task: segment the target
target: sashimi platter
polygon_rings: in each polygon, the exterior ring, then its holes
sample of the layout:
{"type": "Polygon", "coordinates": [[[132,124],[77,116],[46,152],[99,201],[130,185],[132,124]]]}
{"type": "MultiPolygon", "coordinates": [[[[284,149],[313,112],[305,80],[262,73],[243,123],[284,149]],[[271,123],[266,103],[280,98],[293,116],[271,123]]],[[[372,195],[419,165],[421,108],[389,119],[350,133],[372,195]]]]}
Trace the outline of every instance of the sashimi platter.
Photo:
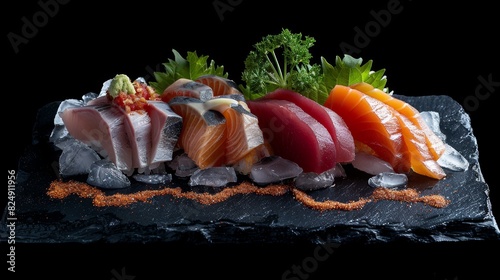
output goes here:
{"type": "Polygon", "coordinates": [[[315,43],[315,39],[283,28],[281,33],[264,36],[249,53],[242,74],[226,73],[222,65],[195,51],[183,53],[173,49],[171,57],[151,80],[119,73],[102,82],[102,88],[91,89],[83,96],[54,101],[40,109],[34,128],[34,142],[20,162],[18,176],[19,196],[17,238],[21,242],[112,242],[187,241],[197,243],[309,242],[372,243],[403,239],[421,242],[472,240],[498,238],[499,231],[492,213],[488,195],[489,187],[482,176],[478,161],[478,150],[469,117],[458,103],[447,95],[405,96],[389,90],[390,82],[383,68],[377,69],[372,61],[343,54],[331,62],[322,57],[319,64],[313,64],[310,49],[315,43]]]}

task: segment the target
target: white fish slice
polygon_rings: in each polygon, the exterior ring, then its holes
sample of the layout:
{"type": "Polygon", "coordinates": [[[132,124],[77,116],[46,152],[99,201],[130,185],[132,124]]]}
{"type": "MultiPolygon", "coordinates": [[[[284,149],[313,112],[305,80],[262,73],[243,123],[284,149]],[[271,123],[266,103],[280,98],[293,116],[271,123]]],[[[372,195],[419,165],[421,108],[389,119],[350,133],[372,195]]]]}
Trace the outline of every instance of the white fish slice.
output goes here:
{"type": "Polygon", "coordinates": [[[128,137],[132,154],[132,164],[133,168],[137,168],[138,173],[143,173],[149,165],[149,156],[151,148],[151,120],[148,113],[144,110],[126,112],[122,108],[121,110],[124,115],[124,121],[125,131],[128,137]]]}
{"type": "Polygon", "coordinates": [[[156,168],[160,163],[172,160],[175,147],[179,138],[182,127],[182,117],[174,112],[167,103],[160,101],[148,101],[147,111],[151,121],[151,133],[150,137],[151,141],[151,145],[148,164],[150,169],[156,168]]]}
{"type": "Polygon", "coordinates": [[[131,174],[133,170],[132,149],[125,130],[125,117],[122,111],[118,108],[109,104],[92,105],[81,107],[68,108],[60,113],[61,118],[70,135],[86,144],[99,153],[102,157],[107,158],[126,174],[131,174]]]}

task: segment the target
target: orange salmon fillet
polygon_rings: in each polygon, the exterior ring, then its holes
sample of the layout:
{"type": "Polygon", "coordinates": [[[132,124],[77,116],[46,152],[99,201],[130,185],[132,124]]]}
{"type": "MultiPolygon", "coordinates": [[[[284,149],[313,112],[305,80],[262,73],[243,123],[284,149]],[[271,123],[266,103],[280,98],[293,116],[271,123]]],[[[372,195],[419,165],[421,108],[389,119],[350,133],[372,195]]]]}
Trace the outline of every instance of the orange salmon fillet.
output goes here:
{"type": "Polygon", "coordinates": [[[234,94],[243,94],[237,89],[237,85],[234,81],[227,78],[215,75],[208,74],[199,77],[195,79],[195,81],[206,85],[212,88],[214,97],[215,96],[227,95],[234,94]]]}
{"type": "Polygon", "coordinates": [[[368,146],[375,155],[390,164],[397,173],[406,173],[410,171],[411,165],[410,153],[404,140],[402,128],[394,110],[390,106],[355,89],[341,85],[336,85],[331,91],[323,106],[330,108],[342,117],[350,130],[357,146],[360,142],[363,146],[368,146]]]}
{"type": "Polygon", "coordinates": [[[424,136],[425,142],[431,154],[433,159],[437,161],[444,152],[446,148],[444,142],[430,129],[421,116],[418,110],[406,102],[392,96],[379,89],[375,88],[371,85],[365,82],[352,85],[350,87],[358,90],[387,104],[406,117],[413,123],[415,127],[423,132],[424,136]]]}
{"type": "Polygon", "coordinates": [[[170,104],[173,111],[182,117],[183,124],[179,138],[178,143],[179,148],[183,149],[186,153],[197,165],[201,169],[218,166],[223,166],[226,161],[225,157],[226,129],[226,122],[222,114],[216,111],[211,110],[207,110],[203,107],[203,103],[192,98],[174,98],[170,104]]]}

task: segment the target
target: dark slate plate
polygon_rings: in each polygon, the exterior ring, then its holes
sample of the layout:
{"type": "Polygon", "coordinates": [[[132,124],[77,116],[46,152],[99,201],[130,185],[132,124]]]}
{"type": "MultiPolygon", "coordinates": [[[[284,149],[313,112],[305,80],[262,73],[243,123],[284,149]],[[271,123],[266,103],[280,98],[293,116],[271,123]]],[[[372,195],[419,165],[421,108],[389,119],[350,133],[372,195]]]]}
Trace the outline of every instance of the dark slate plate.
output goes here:
{"type": "MultiPolygon", "coordinates": [[[[478,147],[470,123],[469,117],[458,103],[448,96],[427,96],[419,97],[397,96],[423,111],[438,111],[441,117],[441,128],[447,137],[447,143],[459,151],[471,164],[466,172],[447,171],[447,177],[439,182],[411,174],[409,186],[419,189],[422,195],[431,194],[441,194],[452,202],[446,208],[435,208],[419,203],[411,204],[393,201],[370,202],[360,210],[319,212],[308,208],[296,201],[290,192],[280,197],[252,195],[237,195],[221,203],[210,205],[203,205],[187,199],[174,199],[168,196],[155,197],[148,203],[136,203],[126,207],[94,207],[90,200],[72,196],[62,200],[55,200],[48,197],[46,192],[51,181],[56,179],[57,154],[47,141],[58,102],[50,103],[40,109],[33,133],[33,145],[28,147],[20,161],[17,173],[16,200],[16,241],[20,243],[89,243],[100,242],[111,243],[186,242],[192,244],[289,244],[298,242],[315,243],[371,244],[407,241],[422,243],[449,241],[499,240],[499,231],[491,209],[488,184],[484,181],[478,161],[478,147]]],[[[372,190],[367,184],[368,175],[348,169],[348,178],[338,181],[335,187],[310,193],[317,199],[334,198],[341,201],[355,200],[369,196],[372,190]]],[[[2,220],[1,237],[4,241],[8,235],[6,225],[8,214],[6,209],[2,220]]],[[[127,192],[156,187],[133,185],[127,192]]]]}

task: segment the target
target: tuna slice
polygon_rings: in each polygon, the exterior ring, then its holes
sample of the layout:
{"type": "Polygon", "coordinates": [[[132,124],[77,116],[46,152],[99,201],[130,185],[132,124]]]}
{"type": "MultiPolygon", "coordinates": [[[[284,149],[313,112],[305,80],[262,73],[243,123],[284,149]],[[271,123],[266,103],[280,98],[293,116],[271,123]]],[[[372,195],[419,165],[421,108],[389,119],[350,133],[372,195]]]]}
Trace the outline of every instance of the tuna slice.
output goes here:
{"type": "Polygon", "coordinates": [[[209,110],[205,107],[204,102],[196,98],[186,97],[174,97],[169,104],[173,111],[182,117],[183,123],[179,139],[177,143],[179,148],[183,149],[186,154],[193,160],[200,169],[205,169],[209,167],[222,166],[225,162],[226,125],[226,120],[222,114],[213,110],[209,110]]]}
{"type": "Polygon", "coordinates": [[[169,103],[171,99],[178,96],[182,96],[196,98],[205,101],[213,98],[214,94],[212,88],[209,86],[199,82],[184,78],[180,78],[170,85],[165,89],[161,96],[162,101],[169,103]]]}
{"type": "Polygon", "coordinates": [[[102,105],[92,105],[81,107],[68,108],[60,113],[61,118],[70,135],[74,138],[83,142],[99,153],[102,157],[107,158],[111,161],[122,171],[127,174],[133,173],[133,162],[131,145],[126,133],[125,117],[122,111],[118,108],[109,104],[102,105]]]}
{"type": "Polygon", "coordinates": [[[262,98],[271,99],[279,99],[291,101],[322,124],[329,132],[335,144],[336,157],[336,161],[340,163],[348,163],[354,161],[355,151],[354,141],[350,131],[343,119],[336,113],[332,110],[294,91],[283,89],[278,89],[267,94],[262,98]]]}
{"type": "Polygon", "coordinates": [[[257,100],[249,100],[247,103],[252,113],[258,117],[259,121],[259,125],[263,131],[264,137],[271,147],[274,154],[297,163],[305,172],[312,172],[321,173],[336,166],[335,153],[335,144],[328,130],[322,124],[291,101],[275,99],[259,99],[257,100]]]}
{"type": "Polygon", "coordinates": [[[174,112],[168,104],[162,101],[148,101],[147,111],[151,120],[151,146],[149,160],[149,168],[152,169],[156,168],[160,163],[172,160],[174,150],[180,134],[182,126],[182,117],[174,112]]]}

